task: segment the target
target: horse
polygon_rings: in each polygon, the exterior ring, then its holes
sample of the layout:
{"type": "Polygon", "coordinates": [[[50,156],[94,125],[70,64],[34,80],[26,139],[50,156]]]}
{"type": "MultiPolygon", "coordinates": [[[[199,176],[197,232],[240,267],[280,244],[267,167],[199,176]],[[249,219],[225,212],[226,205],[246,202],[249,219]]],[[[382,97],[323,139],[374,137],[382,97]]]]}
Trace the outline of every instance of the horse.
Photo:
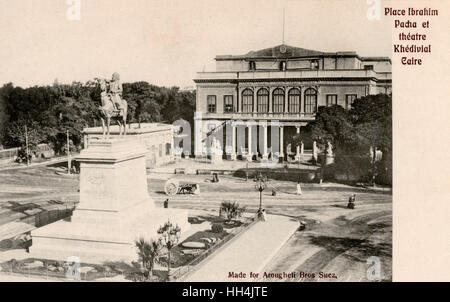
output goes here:
{"type": "Polygon", "coordinates": [[[104,80],[101,84],[101,99],[102,105],[99,109],[100,113],[100,118],[102,122],[103,137],[109,139],[110,133],[110,127],[111,119],[115,119],[119,126],[119,136],[126,135],[127,106],[127,102],[121,98],[121,108],[119,110],[116,106],[110,93],[107,92],[107,86],[104,80]],[[123,126],[123,131],[121,130],[123,126]]]}

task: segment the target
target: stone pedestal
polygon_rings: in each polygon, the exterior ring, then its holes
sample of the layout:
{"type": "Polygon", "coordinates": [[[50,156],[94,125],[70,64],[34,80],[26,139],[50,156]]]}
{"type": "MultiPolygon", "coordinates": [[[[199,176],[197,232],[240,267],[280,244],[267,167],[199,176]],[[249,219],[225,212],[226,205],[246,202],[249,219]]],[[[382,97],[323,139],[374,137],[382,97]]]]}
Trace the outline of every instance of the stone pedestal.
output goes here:
{"type": "Polygon", "coordinates": [[[211,164],[221,164],[223,162],[222,155],[220,154],[212,154],[211,157],[211,164]]]}
{"type": "Polygon", "coordinates": [[[250,153],[246,155],[246,159],[248,162],[252,162],[253,160],[253,154],[250,153]]]}
{"type": "Polygon", "coordinates": [[[38,229],[32,232],[33,243],[30,256],[38,258],[65,260],[71,256],[78,257],[83,263],[99,263],[111,261],[122,261],[129,262],[137,259],[136,249],[133,242],[140,237],[148,239],[157,237],[157,228],[169,220],[174,224],[178,224],[183,232],[189,228],[186,210],[156,208],[152,199],[148,196],[147,187],[147,178],[145,164],[145,147],[135,139],[124,139],[126,138],[91,142],[89,148],[82,151],[77,159],[80,163],[80,201],[69,222],[65,221],[59,221],[38,229]]]}

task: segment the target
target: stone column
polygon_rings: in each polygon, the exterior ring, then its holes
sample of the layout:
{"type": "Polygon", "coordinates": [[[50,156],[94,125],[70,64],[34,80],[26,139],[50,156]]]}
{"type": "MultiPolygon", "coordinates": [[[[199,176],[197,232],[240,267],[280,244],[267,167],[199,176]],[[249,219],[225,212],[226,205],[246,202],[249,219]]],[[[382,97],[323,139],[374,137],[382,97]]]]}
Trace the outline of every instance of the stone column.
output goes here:
{"type": "Polygon", "coordinates": [[[284,126],[280,125],[280,153],[279,157],[283,159],[284,159],[284,126]]]}
{"type": "Polygon", "coordinates": [[[203,133],[206,133],[205,129],[203,129],[204,125],[202,118],[202,113],[200,112],[195,112],[194,117],[194,129],[195,135],[194,133],[195,145],[195,155],[197,158],[202,157],[204,156],[203,143],[202,141],[203,137],[203,133]]]}
{"type": "MultiPolygon", "coordinates": [[[[296,154],[295,159],[298,161],[300,161],[300,145],[297,145],[296,148],[296,154]]],[[[300,126],[296,126],[297,134],[298,136],[300,133],[300,126]]]]}
{"type": "Polygon", "coordinates": [[[231,160],[236,160],[236,126],[232,124],[231,127],[232,127],[231,136],[231,144],[232,148],[231,155],[231,160]]]}
{"type": "Polygon", "coordinates": [[[302,140],[301,143],[300,154],[304,154],[304,144],[302,140]]]}
{"type": "Polygon", "coordinates": [[[263,152],[262,156],[263,160],[267,160],[268,158],[267,147],[268,143],[267,136],[267,124],[265,124],[261,126],[263,130],[263,152]]]}
{"type": "Polygon", "coordinates": [[[247,128],[248,130],[248,148],[247,159],[248,161],[252,161],[252,155],[253,157],[252,150],[252,125],[249,124],[247,128]]]}

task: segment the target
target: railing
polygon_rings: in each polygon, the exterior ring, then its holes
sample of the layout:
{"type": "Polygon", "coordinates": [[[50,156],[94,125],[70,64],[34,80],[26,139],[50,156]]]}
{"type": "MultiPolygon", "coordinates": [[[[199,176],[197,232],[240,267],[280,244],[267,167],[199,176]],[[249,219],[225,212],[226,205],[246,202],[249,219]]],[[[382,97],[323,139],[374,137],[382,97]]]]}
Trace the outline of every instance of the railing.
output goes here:
{"type": "Polygon", "coordinates": [[[330,69],[328,70],[309,70],[301,71],[297,70],[275,71],[256,71],[222,72],[201,72],[197,73],[196,80],[212,80],[216,79],[231,80],[268,79],[303,78],[343,78],[348,77],[355,78],[363,78],[372,77],[382,79],[391,79],[393,75],[389,72],[376,72],[372,70],[356,69],[330,69]]]}
{"type": "MultiPolygon", "coordinates": [[[[1,150],[0,151],[0,159],[14,159],[18,154],[19,149],[20,151],[20,147],[14,147],[16,148],[12,148],[1,150]]],[[[47,144],[39,144],[37,147],[37,153],[40,153],[48,151],[52,151],[52,148],[47,144]]]]}
{"type": "Polygon", "coordinates": [[[174,280],[182,281],[182,279],[186,278],[189,274],[195,271],[200,263],[210,255],[219,249],[229,244],[238,238],[253,225],[259,221],[256,219],[247,224],[241,227],[237,233],[231,233],[229,234],[221,240],[188,263],[188,264],[182,266],[174,270],[171,275],[174,280]]]}
{"type": "Polygon", "coordinates": [[[213,118],[239,119],[258,118],[284,119],[300,118],[305,120],[312,121],[315,119],[315,113],[291,113],[285,112],[281,113],[257,112],[236,112],[232,113],[203,113],[204,117],[213,118]]]}

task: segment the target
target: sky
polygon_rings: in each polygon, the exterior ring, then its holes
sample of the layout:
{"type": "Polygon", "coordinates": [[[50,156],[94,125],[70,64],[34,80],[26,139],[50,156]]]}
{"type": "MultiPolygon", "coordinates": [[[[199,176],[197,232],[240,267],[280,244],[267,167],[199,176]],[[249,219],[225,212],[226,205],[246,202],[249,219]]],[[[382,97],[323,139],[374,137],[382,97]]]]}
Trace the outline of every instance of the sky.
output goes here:
{"type": "Polygon", "coordinates": [[[59,83],[83,82],[97,77],[110,78],[113,72],[120,72],[122,82],[146,81],[160,86],[194,86],[195,72],[215,70],[215,55],[237,55],[281,44],[283,23],[283,7],[285,11],[285,44],[320,51],[355,51],[362,56],[391,56],[391,20],[385,17],[380,20],[369,20],[366,15],[369,5],[366,0],[146,0],[81,0],[80,20],[68,20],[67,15],[71,0],[0,0],[0,85],[9,82],[22,87],[51,84],[57,79],[59,83]]]}

